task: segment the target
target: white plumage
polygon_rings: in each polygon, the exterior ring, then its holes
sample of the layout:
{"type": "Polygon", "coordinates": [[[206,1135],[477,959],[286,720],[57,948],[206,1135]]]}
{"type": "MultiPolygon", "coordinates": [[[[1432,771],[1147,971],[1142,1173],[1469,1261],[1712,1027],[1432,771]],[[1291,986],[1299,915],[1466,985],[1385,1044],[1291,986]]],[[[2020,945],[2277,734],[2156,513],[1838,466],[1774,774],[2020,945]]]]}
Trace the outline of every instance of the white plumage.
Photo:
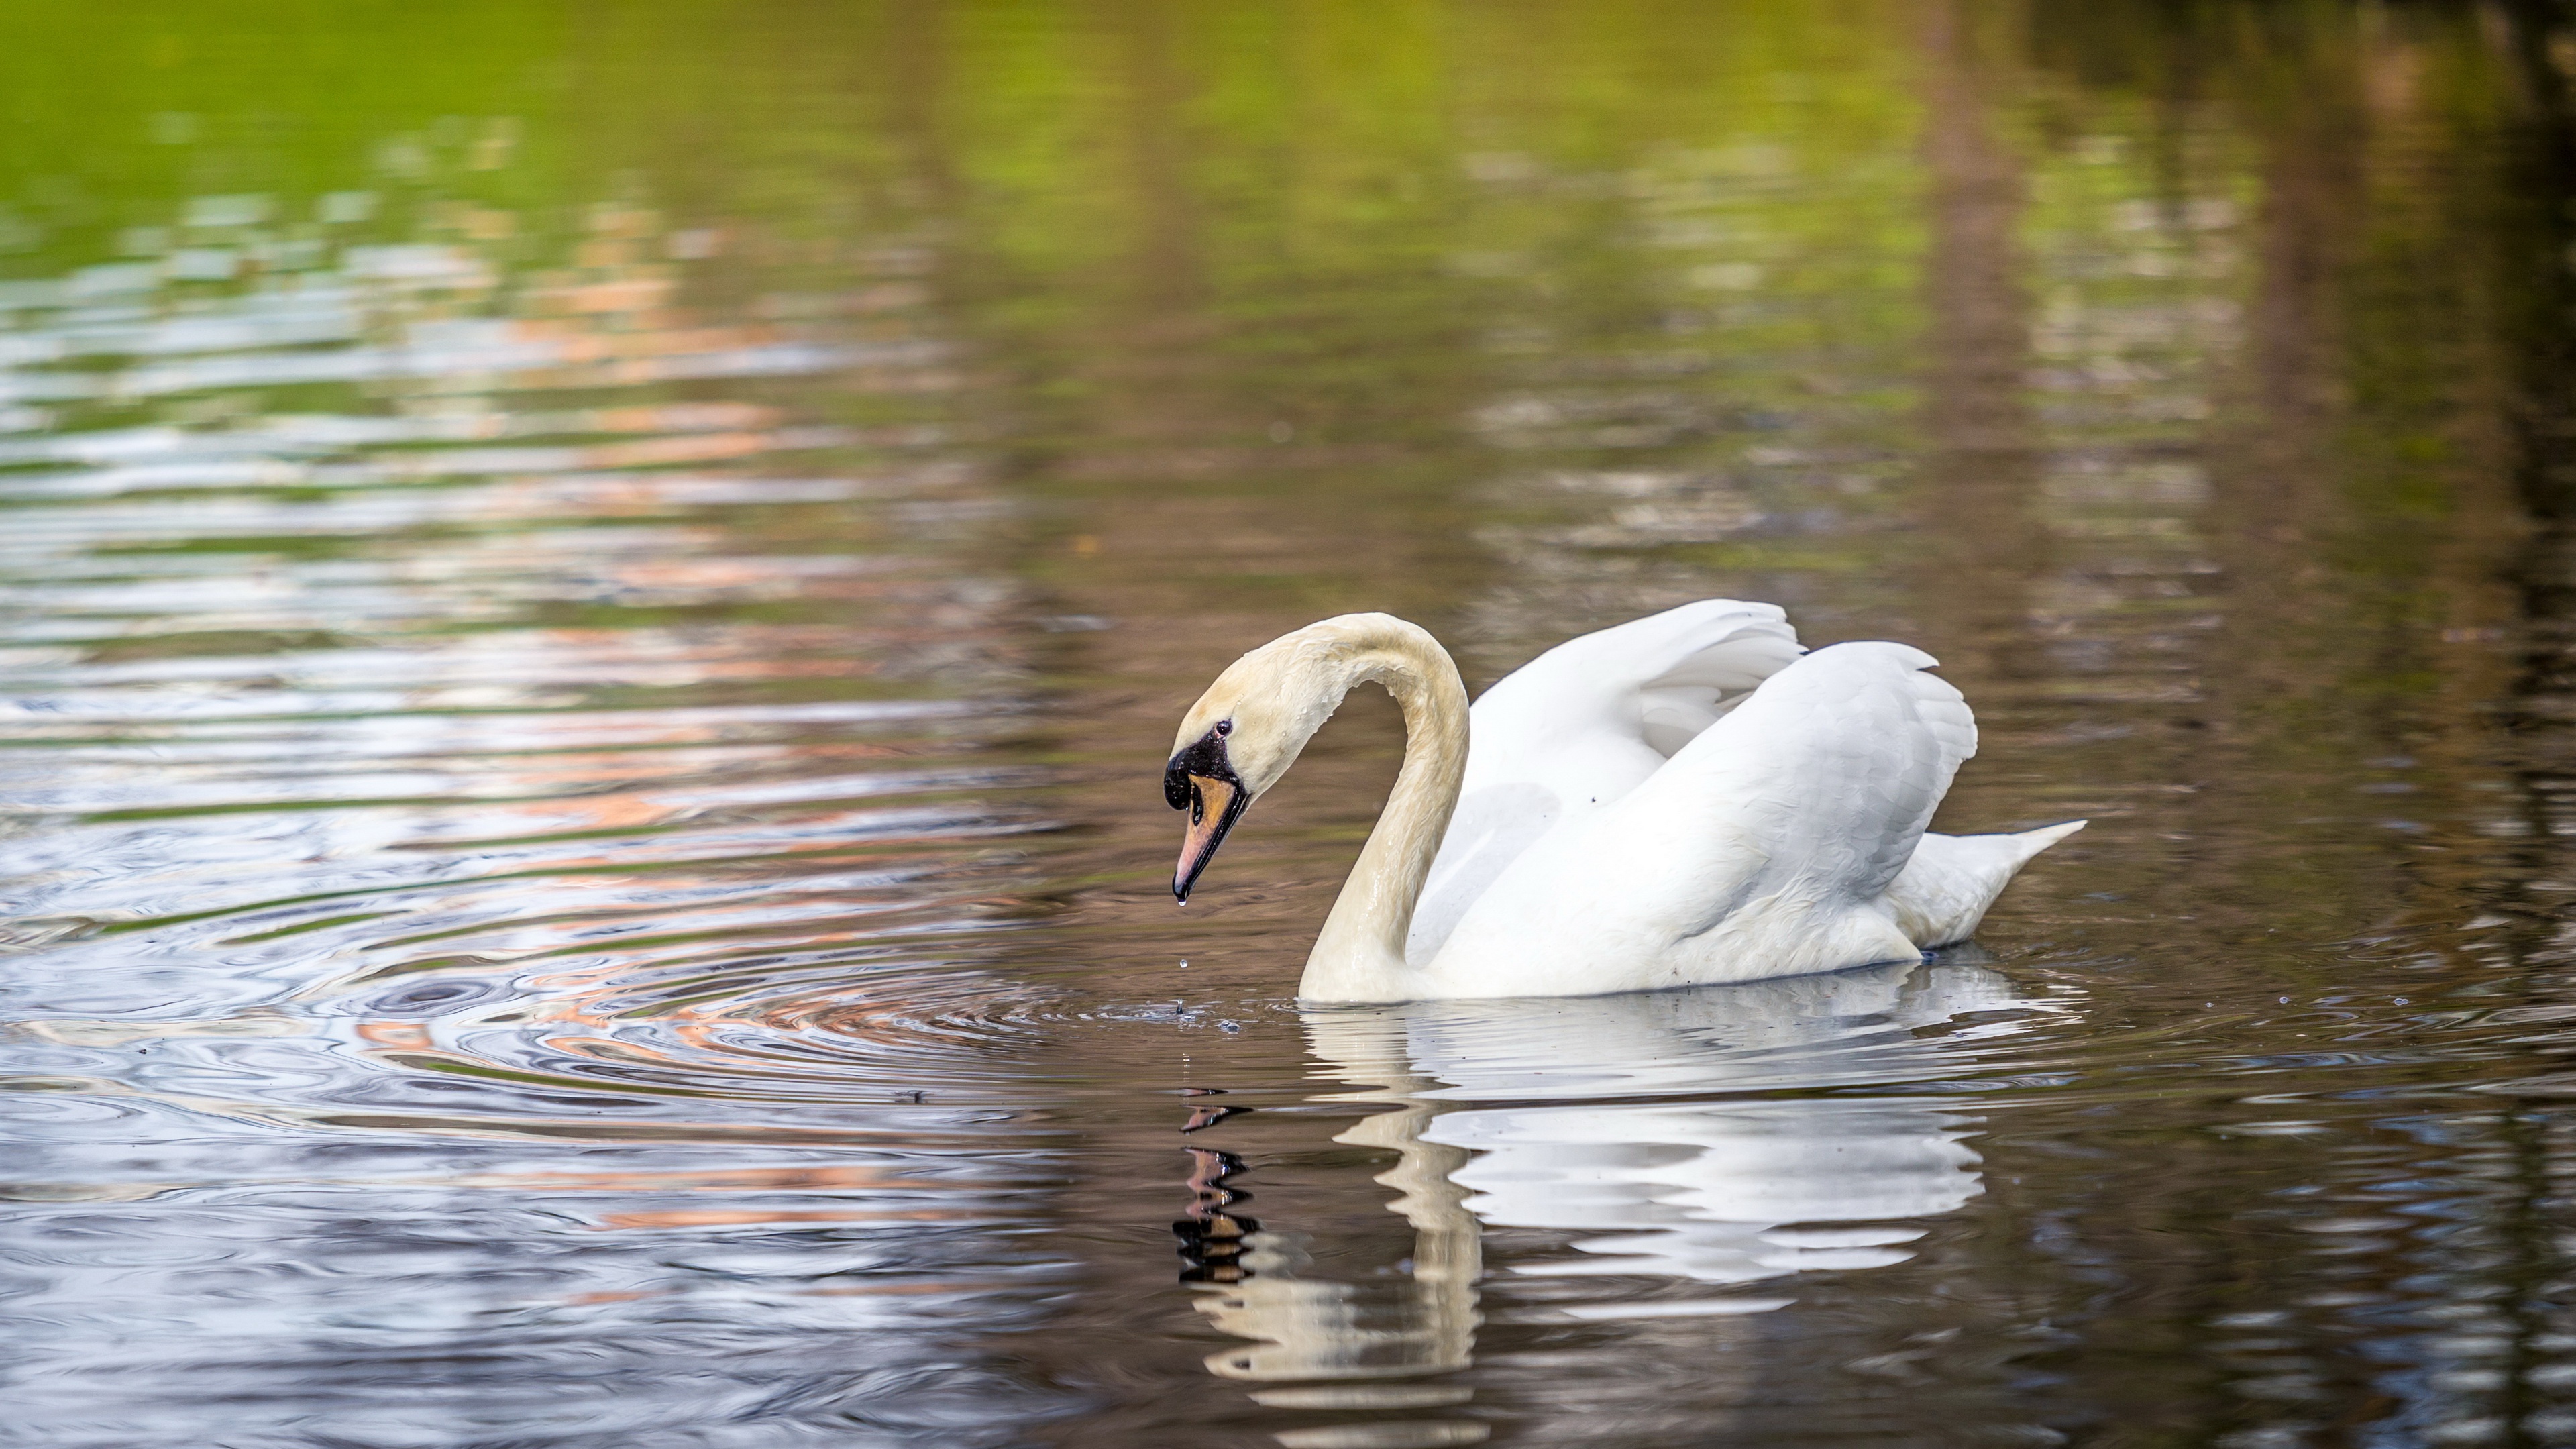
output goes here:
{"type": "MultiPolygon", "coordinates": [[[[1770,604],[1708,599],[1568,640],[1495,683],[1472,705],[1469,754],[1460,800],[1426,883],[1406,944],[1407,961],[1425,965],[1502,869],[1550,829],[1617,801],[1661,770],[1688,742],[1751,696],[1755,687],[1805,655],[1781,609],[1770,604]]],[[[1924,831],[1885,896],[1898,926],[1916,947],[1928,949],[1967,940],[2011,877],[2038,852],[2084,826],[2078,821],[2017,834],[1951,836],[1924,831]]],[[[1957,705],[1967,733],[1961,760],[1975,755],[1975,726],[1963,702],[1957,705]]]]}

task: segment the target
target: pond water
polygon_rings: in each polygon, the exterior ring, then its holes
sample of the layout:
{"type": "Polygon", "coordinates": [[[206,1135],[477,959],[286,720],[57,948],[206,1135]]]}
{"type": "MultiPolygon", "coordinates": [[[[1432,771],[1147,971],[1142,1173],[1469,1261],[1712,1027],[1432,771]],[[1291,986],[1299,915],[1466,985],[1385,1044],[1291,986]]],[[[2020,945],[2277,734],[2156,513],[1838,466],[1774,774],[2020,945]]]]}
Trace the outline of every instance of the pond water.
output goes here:
{"type": "Polygon", "coordinates": [[[0,33],[0,1399],[0,1441],[54,1449],[1533,1444],[2391,1445],[2576,1443],[2576,109],[2576,30],[2555,7],[1935,0],[1583,5],[467,4],[335,11],[246,3],[18,8],[0,33]],[[1431,627],[1478,687],[1569,634],[1712,595],[1780,602],[1809,641],[1897,637],[1935,652],[1981,714],[1984,741],[1938,821],[1960,832],[2092,819],[2023,876],[1974,944],[1919,965],[1645,997],[1300,1011],[1296,971],[1402,750],[1392,706],[1356,698],[1177,910],[1159,774],[1179,712],[1237,652],[1321,615],[1378,607],[1431,627]]]}

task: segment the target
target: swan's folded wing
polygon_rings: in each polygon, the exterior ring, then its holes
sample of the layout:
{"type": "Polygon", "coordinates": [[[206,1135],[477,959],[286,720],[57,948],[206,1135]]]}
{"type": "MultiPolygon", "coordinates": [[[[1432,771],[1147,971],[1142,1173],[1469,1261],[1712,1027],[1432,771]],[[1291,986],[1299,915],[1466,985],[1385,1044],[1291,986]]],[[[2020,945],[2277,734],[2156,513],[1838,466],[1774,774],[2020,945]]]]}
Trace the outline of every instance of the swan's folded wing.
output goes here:
{"type": "Polygon", "coordinates": [[[1619,799],[1663,765],[1666,759],[1801,653],[1794,631],[1776,605],[1719,599],[1700,601],[1566,641],[1496,683],[1472,706],[1469,761],[1459,804],[1436,857],[1408,935],[1407,960],[1428,962],[1470,906],[1517,857],[1562,822],[1619,799]]]}
{"type": "Polygon", "coordinates": [[[1914,958],[1916,950],[1882,902],[1959,767],[1976,749],[1974,720],[1955,688],[1927,672],[1933,658],[1901,644],[1862,643],[1820,650],[1781,670],[1624,798],[1552,830],[1503,871],[1465,913],[1424,974],[1435,995],[1588,994],[1759,979],[1914,958]]]}
{"type": "Polygon", "coordinates": [[[1720,599],[1704,600],[1566,641],[1495,684],[1474,704],[1467,788],[1518,782],[1538,783],[1566,800],[1605,804],[1617,798],[1801,653],[1794,630],[1776,605],[1720,599]]]}
{"type": "MultiPolygon", "coordinates": [[[[1705,840],[1741,860],[1748,845],[1760,851],[1764,882],[1745,886],[1765,891],[1789,888],[1859,904],[1875,901],[1904,867],[1960,765],[1976,751],[1974,716],[1955,687],[1927,671],[1938,663],[1920,650],[1893,643],[1854,643],[1819,650],[1778,673],[1745,703],[1699,737],[1652,778],[1622,815],[1650,814],[1680,850],[1705,840]]],[[[1724,909],[1724,891],[1707,908],[1724,909]]]]}
{"type": "Polygon", "coordinates": [[[1466,790],[1454,811],[1408,928],[1405,959],[1416,965],[1428,963],[1468,909],[1515,860],[1546,835],[1564,814],[1561,799],[1538,783],[1520,780],[1490,784],[1466,790]]]}

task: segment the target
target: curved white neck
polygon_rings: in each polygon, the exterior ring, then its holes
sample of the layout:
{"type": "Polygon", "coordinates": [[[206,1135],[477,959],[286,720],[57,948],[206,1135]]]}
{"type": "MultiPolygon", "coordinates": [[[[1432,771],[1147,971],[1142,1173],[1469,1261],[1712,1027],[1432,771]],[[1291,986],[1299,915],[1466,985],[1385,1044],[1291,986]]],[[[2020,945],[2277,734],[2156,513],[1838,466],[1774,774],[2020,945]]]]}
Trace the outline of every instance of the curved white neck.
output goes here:
{"type": "Polygon", "coordinates": [[[1468,754],[1468,699],[1453,659],[1427,633],[1407,624],[1368,639],[1347,658],[1347,677],[1334,699],[1363,683],[1381,683],[1400,705],[1408,732],[1404,762],[1381,814],[1316,941],[1299,986],[1300,998],[1323,1001],[1391,1001],[1411,998],[1403,952],[1416,905],[1460,793],[1468,754]]]}

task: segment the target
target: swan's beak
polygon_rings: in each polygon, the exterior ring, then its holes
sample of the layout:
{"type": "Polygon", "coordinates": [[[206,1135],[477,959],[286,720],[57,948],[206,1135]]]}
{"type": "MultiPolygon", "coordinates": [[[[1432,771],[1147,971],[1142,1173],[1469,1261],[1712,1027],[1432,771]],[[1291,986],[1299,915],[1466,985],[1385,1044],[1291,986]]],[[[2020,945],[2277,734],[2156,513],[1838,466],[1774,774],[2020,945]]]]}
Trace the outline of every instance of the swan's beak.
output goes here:
{"type": "Polygon", "coordinates": [[[1222,738],[1212,733],[1174,756],[1167,767],[1164,785],[1167,802],[1174,808],[1189,810],[1189,820],[1173,881],[1175,899],[1183,903],[1226,836],[1252,799],[1226,758],[1222,738]]]}
{"type": "Polygon", "coordinates": [[[1237,784],[1209,777],[1189,776],[1190,819],[1173,881],[1175,899],[1185,902],[1193,886],[1248,803],[1250,797],[1237,784]]]}

